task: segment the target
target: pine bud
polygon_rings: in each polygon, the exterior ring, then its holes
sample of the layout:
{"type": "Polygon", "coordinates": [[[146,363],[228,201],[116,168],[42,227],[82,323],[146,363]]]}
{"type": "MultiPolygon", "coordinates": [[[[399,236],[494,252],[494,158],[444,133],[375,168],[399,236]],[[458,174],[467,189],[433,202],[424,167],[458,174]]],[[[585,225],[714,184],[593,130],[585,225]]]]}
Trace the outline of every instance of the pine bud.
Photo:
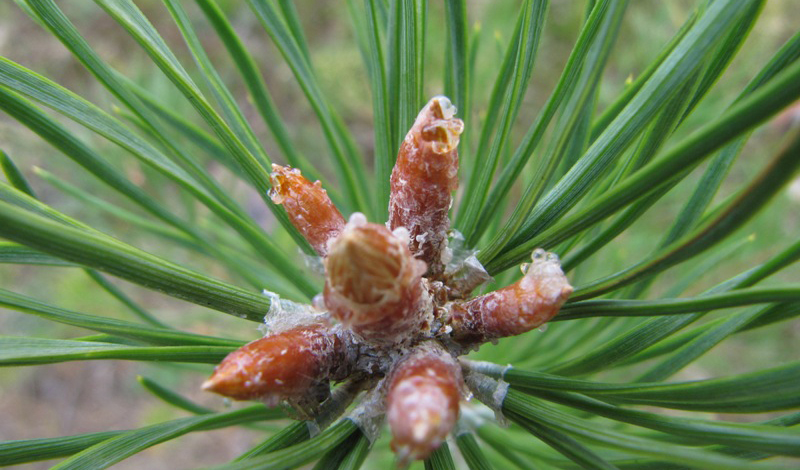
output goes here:
{"type": "Polygon", "coordinates": [[[328,379],[337,379],[343,377],[334,377],[337,365],[343,362],[342,358],[344,346],[339,338],[323,325],[304,325],[251,342],[228,355],[215,369],[214,374],[202,385],[203,389],[238,400],[261,399],[269,406],[274,406],[284,400],[301,398],[312,391],[318,390],[320,385],[327,386],[328,379]]]}
{"type": "Polygon", "coordinates": [[[542,325],[556,315],[573,290],[562,270],[557,256],[537,248],[532,255],[532,263],[523,266],[524,276],[517,282],[507,287],[464,302],[454,302],[449,305],[452,336],[456,341],[466,345],[477,344],[494,339],[521,334],[542,325]]]}
{"type": "Polygon", "coordinates": [[[455,425],[459,412],[459,403],[463,381],[460,367],[454,358],[437,345],[426,343],[417,348],[410,356],[398,363],[389,381],[387,396],[387,418],[393,437],[391,445],[403,465],[413,460],[425,459],[444,441],[455,425]]]}
{"type": "Polygon", "coordinates": [[[401,145],[396,163],[391,176],[391,193],[389,209],[389,225],[392,230],[404,226],[410,233],[410,247],[415,256],[427,263],[429,278],[440,278],[444,268],[442,257],[446,247],[447,233],[450,223],[448,215],[452,200],[451,194],[457,187],[458,156],[456,148],[464,125],[461,120],[453,117],[456,110],[447,97],[440,96],[432,98],[419,114],[414,124],[401,145]]]}
{"type": "Polygon", "coordinates": [[[300,170],[272,164],[273,171],[270,176],[272,187],[269,194],[274,203],[283,205],[292,223],[306,239],[320,256],[327,256],[327,242],[338,235],[344,227],[345,219],[334,205],[319,181],[312,183],[302,176],[300,170]]]}
{"type": "Polygon", "coordinates": [[[395,235],[382,225],[370,223],[360,214],[355,214],[345,228],[341,235],[330,244],[328,256],[325,260],[326,276],[327,280],[324,292],[325,305],[333,316],[367,340],[381,343],[394,342],[399,338],[408,336],[408,331],[418,331],[430,304],[430,299],[422,284],[422,276],[425,271],[425,264],[411,256],[406,238],[395,235]]]}

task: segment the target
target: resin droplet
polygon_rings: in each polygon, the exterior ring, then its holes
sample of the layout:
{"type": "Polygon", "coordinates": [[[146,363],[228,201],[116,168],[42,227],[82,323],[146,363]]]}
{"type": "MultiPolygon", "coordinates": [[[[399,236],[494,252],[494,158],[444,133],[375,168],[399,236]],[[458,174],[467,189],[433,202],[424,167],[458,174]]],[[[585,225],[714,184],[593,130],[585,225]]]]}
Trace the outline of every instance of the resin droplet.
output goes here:
{"type": "Polygon", "coordinates": [[[381,342],[394,342],[409,336],[408,332],[418,330],[430,306],[430,299],[422,284],[422,277],[426,268],[425,263],[413,258],[405,239],[397,237],[383,225],[368,223],[354,224],[348,223],[342,234],[331,243],[325,263],[327,280],[324,292],[325,303],[330,313],[337,319],[367,340],[381,342]]]}
{"type": "Polygon", "coordinates": [[[299,327],[253,341],[231,353],[216,367],[214,373],[203,385],[202,389],[238,400],[261,399],[269,406],[274,406],[284,400],[300,403],[312,393],[316,393],[322,387],[327,387],[328,379],[337,379],[344,373],[338,369],[343,362],[344,346],[339,338],[323,325],[312,325],[299,327]]]}
{"type": "Polygon", "coordinates": [[[387,399],[387,420],[393,436],[391,445],[402,465],[407,465],[410,461],[425,459],[445,440],[457,421],[463,380],[460,367],[453,357],[437,345],[426,343],[417,348],[411,355],[397,364],[389,380],[387,399]]]}
{"type": "Polygon", "coordinates": [[[389,228],[406,227],[410,233],[410,247],[415,256],[428,264],[428,277],[435,279],[440,278],[444,270],[443,255],[446,247],[449,224],[448,212],[452,202],[451,194],[457,187],[458,154],[456,150],[464,125],[460,119],[454,118],[455,108],[447,97],[439,96],[430,100],[420,113],[401,145],[396,163],[391,176],[391,194],[389,208],[389,228]]]}
{"type": "Polygon", "coordinates": [[[298,169],[273,164],[270,179],[272,186],[269,195],[274,203],[283,205],[292,223],[306,239],[320,256],[325,256],[327,252],[327,244],[328,240],[337,236],[345,226],[345,219],[334,205],[319,182],[313,183],[304,178],[298,169]]]}
{"type": "Polygon", "coordinates": [[[532,255],[532,261],[528,266],[522,279],[512,285],[468,301],[449,303],[450,316],[449,321],[453,328],[452,338],[464,345],[470,346],[494,339],[521,334],[542,325],[556,315],[573,290],[561,269],[557,256],[546,253],[538,248],[532,255]]]}

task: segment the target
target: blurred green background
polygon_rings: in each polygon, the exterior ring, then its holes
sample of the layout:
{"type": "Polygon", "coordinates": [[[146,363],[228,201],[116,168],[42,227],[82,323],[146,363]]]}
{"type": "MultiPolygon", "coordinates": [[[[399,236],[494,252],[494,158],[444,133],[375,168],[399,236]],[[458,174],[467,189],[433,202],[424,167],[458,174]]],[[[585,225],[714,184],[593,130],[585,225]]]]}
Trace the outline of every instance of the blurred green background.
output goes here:
{"type": "MultiPolygon", "coordinates": [[[[100,361],[0,370],[0,440],[55,436],[110,429],[126,429],[182,415],[148,394],[135,381],[137,374],[152,377],[211,407],[224,406],[219,398],[201,393],[198,387],[209,368],[161,366],[124,362],[100,361]]],[[[41,199],[66,213],[138,247],[234,283],[219,266],[131,230],[131,226],[93,210],[45,183],[32,172],[36,166],[132,210],[138,211],[25,128],[0,113],[0,145],[22,169],[41,199]]],[[[308,37],[313,63],[331,104],[338,109],[367,155],[371,155],[372,131],[369,85],[361,57],[355,44],[345,3],[303,1],[296,3],[308,37]]],[[[288,68],[244,2],[219,1],[258,62],[297,146],[327,174],[327,151],[312,112],[288,68]]],[[[55,38],[26,17],[11,1],[0,2],[0,54],[43,74],[110,111],[114,101],[55,38]]],[[[598,104],[601,109],[619,94],[628,79],[643,70],[686,18],[694,2],[632,1],[606,73],[598,104]]],[[[800,10],[792,0],[768,1],[755,29],[722,79],[678,133],[677,139],[714,117],[729,104],[752,76],[800,25],[800,10]]],[[[731,239],[732,253],[694,283],[686,295],[694,294],[774,254],[800,235],[800,179],[731,239]]],[[[173,109],[192,117],[192,109],[121,28],[95,4],[82,0],[65,0],[57,2],[103,57],[119,70],[162,98],[173,109]]],[[[125,318],[121,304],[100,290],[80,269],[0,265],[0,286],[71,310],[125,318]]],[[[795,321],[733,337],[676,377],[694,379],[747,370],[800,357],[800,322],[795,321]]],[[[534,74],[519,117],[514,142],[519,140],[556,83],[579,30],[584,10],[583,2],[553,1],[534,74]]],[[[262,438],[259,432],[234,428],[194,434],[150,449],[119,464],[116,468],[183,468],[203,466],[232,459],[262,438]]],[[[589,280],[629,265],[652,248],[680,209],[703,166],[612,243],[595,255],[603,260],[575,274],[589,280]]],[[[515,1],[470,1],[469,20],[480,36],[474,87],[476,100],[473,116],[464,116],[467,125],[479,119],[508,40],[519,3],[515,1]]],[[[197,332],[253,339],[259,334],[253,325],[116,280],[116,284],[165,322],[197,332]]],[[[721,201],[751,179],[780,144],[780,137],[793,120],[800,121],[800,107],[795,105],[754,134],[716,198],[721,201]]],[[[275,161],[283,161],[259,117],[246,100],[244,90],[227,55],[208,24],[199,19],[196,26],[210,55],[275,161]]],[[[144,187],[167,202],[176,199],[174,189],[114,146],[67,121],[61,121],[144,187]]],[[[426,96],[442,92],[445,29],[441,2],[430,2],[426,50],[426,96]]],[[[7,335],[73,337],[88,333],[0,308],[0,332],[7,335]]],[[[191,72],[192,66],[178,32],[158,0],[142,0],[137,2],[191,72]]],[[[260,199],[221,167],[211,165],[214,175],[268,228],[272,222],[260,199]]],[[[702,262],[702,258],[666,272],[661,279],[676,281],[702,262]]],[[[776,283],[800,280],[800,268],[793,266],[767,282],[776,283]]],[[[191,1],[184,6],[200,18],[191,1]]],[[[46,462],[24,468],[47,468],[46,462]]]]}

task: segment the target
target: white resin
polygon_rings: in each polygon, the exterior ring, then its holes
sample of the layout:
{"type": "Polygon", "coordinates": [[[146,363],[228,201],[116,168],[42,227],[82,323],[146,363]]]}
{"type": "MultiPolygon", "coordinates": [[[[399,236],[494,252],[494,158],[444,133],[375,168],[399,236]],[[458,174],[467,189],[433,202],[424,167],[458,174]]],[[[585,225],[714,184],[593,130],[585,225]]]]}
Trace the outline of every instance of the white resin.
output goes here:
{"type": "Polygon", "coordinates": [[[385,379],[383,379],[371,390],[367,392],[360,402],[350,413],[347,418],[357,425],[366,438],[372,443],[376,441],[380,436],[385,418],[385,379]]]}
{"type": "Polygon", "coordinates": [[[447,246],[442,255],[442,260],[445,264],[445,276],[448,285],[461,293],[465,295],[481,285],[493,280],[485,269],[476,256],[477,250],[469,249],[465,247],[465,240],[462,234],[456,230],[452,230],[450,236],[447,246]]]}
{"type": "Polygon", "coordinates": [[[326,319],[326,314],[307,304],[302,304],[285,299],[281,299],[279,295],[264,289],[263,294],[270,298],[270,307],[264,320],[263,324],[259,326],[259,330],[265,335],[280,333],[302,325],[307,325],[320,323],[326,319]]]}

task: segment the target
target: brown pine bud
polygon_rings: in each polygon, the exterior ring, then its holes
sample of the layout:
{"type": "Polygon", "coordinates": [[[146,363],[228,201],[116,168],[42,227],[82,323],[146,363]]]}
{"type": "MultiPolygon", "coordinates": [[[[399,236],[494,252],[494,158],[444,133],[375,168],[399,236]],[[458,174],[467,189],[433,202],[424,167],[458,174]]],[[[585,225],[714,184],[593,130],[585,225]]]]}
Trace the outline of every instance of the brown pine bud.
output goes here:
{"type": "Polygon", "coordinates": [[[413,258],[409,250],[406,238],[393,234],[385,226],[367,222],[363,215],[356,213],[350,220],[341,235],[330,244],[330,252],[325,260],[326,280],[324,292],[325,305],[333,316],[368,341],[383,343],[392,343],[408,336],[408,331],[418,331],[430,307],[430,299],[422,284],[422,277],[426,268],[425,263],[413,258]]]}
{"type": "Polygon", "coordinates": [[[327,241],[338,236],[344,227],[345,219],[334,205],[319,181],[312,183],[302,176],[300,170],[272,164],[273,171],[270,176],[272,187],[269,194],[274,203],[283,205],[292,223],[306,239],[320,256],[325,256],[327,252],[327,241]]]}
{"type": "Polygon", "coordinates": [[[452,200],[451,192],[457,188],[458,155],[456,149],[464,125],[461,120],[453,117],[456,110],[447,97],[439,96],[430,100],[420,113],[401,145],[396,163],[391,176],[391,194],[389,208],[389,225],[392,230],[404,226],[410,233],[410,247],[415,256],[427,263],[429,278],[440,278],[444,269],[443,254],[445,250],[450,222],[448,216],[452,200]]]}
{"type": "Polygon", "coordinates": [[[523,267],[525,274],[518,282],[504,288],[465,302],[454,302],[449,304],[450,316],[449,322],[452,329],[452,337],[458,342],[465,345],[472,345],[498,338],[521,334],[542,325],[556,315],[573,290],[562,270],[557,256],[537,248],[532,255],[532,264],[523,267]]]}
{"type": "Polygon", "coordinates": [[[463,380],[460,367],[454,358],[437,345],[426,343],[417,348],[410,356],[397,364],[389,380],[387,396],[387,418],[393,437],[391,445],[403,465],[413,460],[425,459],[444,441],[455,425],[459,412],[460,389],[463,380]]]}
{"type": "Polygon", "coordinates": [[[284,400],[291,399],[301,403],[303,397],[327,384],[328,379],[339,379],[343,377],[334,377],[337,365],[342,363],[344,345],[339,338],[323,325],[305,325],[264,337],[248,344],[229,354],[215,369],[214,374],[202,385],[203,389],[238,400],[261,399],[269,406],[274,406],[284,400]]]}

